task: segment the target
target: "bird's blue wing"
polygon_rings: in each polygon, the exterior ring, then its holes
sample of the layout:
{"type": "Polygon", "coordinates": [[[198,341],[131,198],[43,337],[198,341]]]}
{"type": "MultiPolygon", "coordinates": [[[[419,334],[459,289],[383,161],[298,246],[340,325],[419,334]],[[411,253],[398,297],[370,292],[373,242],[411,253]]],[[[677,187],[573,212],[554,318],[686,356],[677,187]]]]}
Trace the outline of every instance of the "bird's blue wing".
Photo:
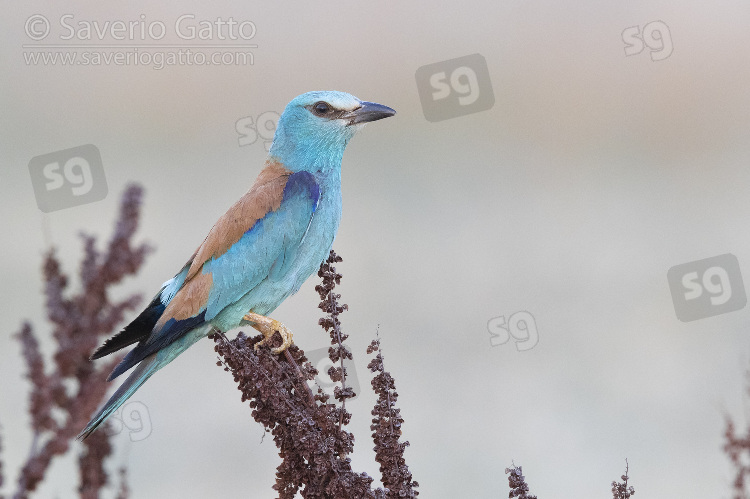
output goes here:
{"type": "Polygon", "coordinates": [[[278,209],[270,212],[260,219],[233,245],[224,254],[210,259],[204,263],[202,273],[212,275],[213,284],[208,297],[205,320],[209,321],[226,307],[238,300],[265,279],[278,280],[286,274],[297,253],[312,220],[320,195],[319,185],[311,173],[303,171],[291,174],[284,188],[282,201],[278,209]]]}
{"type": "MultiPolygon", "coordinates": [[[[168,298],[169,302],[147,338],[143,338],[139,343],[110,374],[110,380],[126,371],[150,355],[168,346],[191,330],[214,318],[226,307],[238,300],[265,279],[280,279],[285,275],[296,255],[314,215],[320,195],[319,185],[312,174],[305,171],[289,174],[283,189],[279,191],[281,198],[277,208],[269,210],[221,254],[207,258],[200,271],[192,275],[184,269],[174,280],[168,282],[160,295],[168,298]]],[[[212,231],[214,238],[222,235],[212,231]]]]}

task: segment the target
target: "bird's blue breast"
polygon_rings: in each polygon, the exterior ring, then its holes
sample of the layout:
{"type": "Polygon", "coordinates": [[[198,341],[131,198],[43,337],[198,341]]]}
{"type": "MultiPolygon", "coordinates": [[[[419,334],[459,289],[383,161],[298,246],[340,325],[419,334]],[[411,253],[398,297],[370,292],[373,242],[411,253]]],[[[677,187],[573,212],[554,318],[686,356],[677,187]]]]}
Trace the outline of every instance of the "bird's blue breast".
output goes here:
{"type": "MultiPolygon", "coordinates": [[[[297,292],[303,283],[315,272],[328,255],[339,226],[341,211],[340,170],[335,169],[317,173],[299,172],[292,175],[285,189],[285,200],[289,191],[290,197],[300,204],[299,208],[293,205],[283,207],[287,209],[300,210],[304,200],[309,203],[317,188],[317,200],[302,237],[296,244],[283,244],[283,249],[270,264],[266,271],[240,299],[223,307],[211,321],[223,331],[239,326],[243,316],[249,311],[264,315],[268,315],[280,305],[287,297],[297,292]]],[[[259,257],[257,241],[252,244],[238,246],[234,251],[245,251],[243,258],[250,261],[259,257]]],[[[235,280],[243,280],[238,276],[234,276],[235,280]]],[[[283,237],[283,231],[279,234],[283,237]]]]}

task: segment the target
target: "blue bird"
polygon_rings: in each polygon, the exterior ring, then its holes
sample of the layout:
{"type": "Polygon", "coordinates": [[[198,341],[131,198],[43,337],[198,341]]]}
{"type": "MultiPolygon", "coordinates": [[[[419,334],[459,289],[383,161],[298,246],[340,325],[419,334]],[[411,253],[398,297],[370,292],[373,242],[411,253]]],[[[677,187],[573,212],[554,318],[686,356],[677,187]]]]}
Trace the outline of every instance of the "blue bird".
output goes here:
{"type": "Polygon", "coordinates": [[[108,381],[135,367],[133,371],[80,434],[78,438],[85,438],[104,422],[152,375],[214,329],[226,331],[248,323],[265,336],[255,347],[268,343],[276,331],[280,333],[284,343],[271,351],[278,354],[292,344],[292,333],[280,322],[268,317],[286,298],[297,292],[301,285],[327,258],[339,225],[341,210],[341,161],[346,144],[364,124],[394,115],[396,111],[384,105],[363,101],[347,93],[334,91],[317,91],[303,94],[292,100],[281,115],[265,165],[250,190],[219,219],[194,254],[174,277],[166,282],[145,310],[128,325],[94,352],[91,359],[98,359],[133,344],[138,343],[113,370],[108,381]]]}

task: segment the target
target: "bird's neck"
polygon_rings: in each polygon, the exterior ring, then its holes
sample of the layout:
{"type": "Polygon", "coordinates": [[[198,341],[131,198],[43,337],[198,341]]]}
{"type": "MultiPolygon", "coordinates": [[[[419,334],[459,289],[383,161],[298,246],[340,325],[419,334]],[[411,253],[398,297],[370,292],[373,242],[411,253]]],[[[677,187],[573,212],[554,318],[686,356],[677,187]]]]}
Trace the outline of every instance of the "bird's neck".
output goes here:
{"type": "Polygon", "coordinates": [[[344,150],[350,137],[328,137],[324,140],[317,141],[311,140],[296,140],[288,135],[283,129],[278,129],[269,153],[269,158],[278,161],[291,171],[323,172],[340,169],[344,150]]]}
{"type": "Polygon", "coordinates": [[[317,180],[322,191],[340,190],[341,174],[340,163],[335,167],[325,167],[318,170],[310,170],[309,168],[299,169],[291,168],[279,158],[269,154],[265,162],[264,167],[255,183],[264,183],[272,180],[282,175],[288,175],[297,171],[303,170],[312,173],[317,180]]]}

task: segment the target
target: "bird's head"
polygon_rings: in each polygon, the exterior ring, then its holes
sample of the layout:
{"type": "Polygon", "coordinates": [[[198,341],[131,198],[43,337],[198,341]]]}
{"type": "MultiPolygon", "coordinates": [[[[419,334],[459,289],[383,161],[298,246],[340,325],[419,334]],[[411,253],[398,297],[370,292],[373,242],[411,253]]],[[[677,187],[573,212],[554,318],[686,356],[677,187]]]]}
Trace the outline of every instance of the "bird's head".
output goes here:
{"type": "Polygon", "coordinates": [[[313,171],[339,167],[344,150],[351,137],[367,123],[397,114],[394,110],[384,105],[360,100],[349,93],[334,91],[313,91],[298,96],[287,105],[279,120],[269,155],[278,160],[292,171],[308,170],[313,171]]]}

